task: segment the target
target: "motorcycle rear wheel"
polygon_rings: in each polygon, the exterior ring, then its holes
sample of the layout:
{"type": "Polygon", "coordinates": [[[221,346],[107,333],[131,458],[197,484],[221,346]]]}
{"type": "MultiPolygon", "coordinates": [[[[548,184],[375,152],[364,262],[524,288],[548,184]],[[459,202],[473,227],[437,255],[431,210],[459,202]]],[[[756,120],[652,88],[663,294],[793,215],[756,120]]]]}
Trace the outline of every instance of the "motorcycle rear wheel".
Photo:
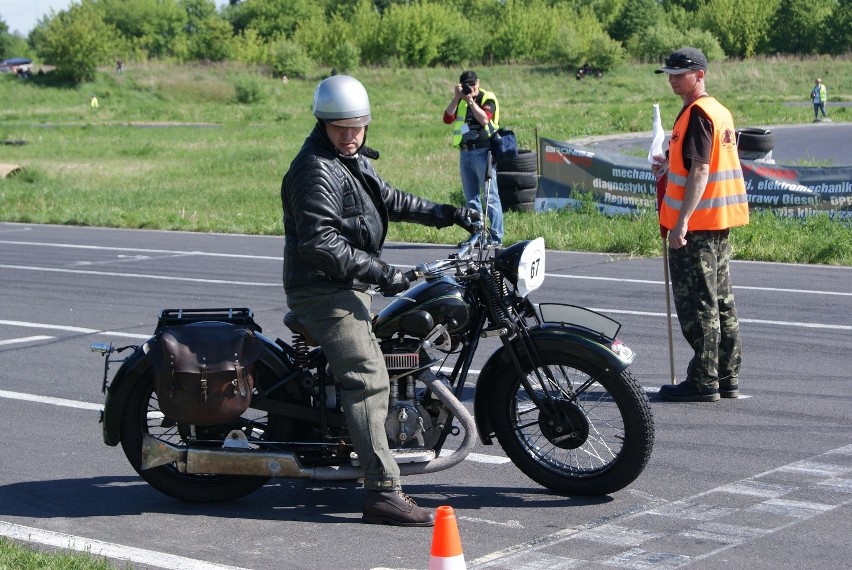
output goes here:
{"type": "MultiPolygon", "coordinates": [[[[512,462],[529,477],[543,486],[561,494],[599,496],[615,492],[627,486],[637,478],[648,462],[653,447],[654,433],[653,420],[647,397],[628,371],[608,372],[598,366],[567,353],[552,350],[540,352],[541,361],[552,371],[556,385],[547,387],[551,398],[555,398],[557,414],[545,414],[536,406],[523,386],[513,367],[506,367],[493,380],[490,412],[498,441],[512,462]],[[573,403],[566,395],[580,389],[590,379],[596,379],[578,393],[573,403]]],[[[539,398],[546,397],[529,361],[522,361],[522,365],[539,398]]],[[[545,379],[544,366],[538,367],[545,379]]]]}
{"type": "MultiPolygon", "coordinates": [[[[226,502],[248,495],[263,486],[270,479],[266,477],[205,474],[190,474],[180,472],[174,463],[144,470],[140,469],[143,434],[148,434],[172,445],[184,446],[185,442],[179,431],[179,425],[169,423],[160,411],[157,396],[154,391],[153,378],[149,370],[139,381],[128,398],[122,415],[121,430],[121,444],[126,457],[138,474],[150,485],[166,495],[185,502],[226,502]]],[[[245,433],[249,439],[266,439],[271,432],[268,417],[265,413],[250,409],[245,414],[253,414],[252,421],[259,429],[250,430],[255,434],[245,433]]]]}

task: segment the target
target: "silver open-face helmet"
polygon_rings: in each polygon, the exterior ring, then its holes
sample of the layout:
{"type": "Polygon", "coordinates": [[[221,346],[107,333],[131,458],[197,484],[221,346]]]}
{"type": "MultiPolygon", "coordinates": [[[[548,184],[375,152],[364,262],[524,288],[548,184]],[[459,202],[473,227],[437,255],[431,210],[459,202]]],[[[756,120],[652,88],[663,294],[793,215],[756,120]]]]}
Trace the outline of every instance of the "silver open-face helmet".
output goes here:
{"type": "Polygon", "coordinates": [[[317,87],[314,94],[313,109],[313,115],[317,118],[336,126],[349,127],[361,127],[366,126],[371,122],[370,105],[368,95],[362,83],[353,77],[345,75],[334,75],[323,80],[317,87]]]}

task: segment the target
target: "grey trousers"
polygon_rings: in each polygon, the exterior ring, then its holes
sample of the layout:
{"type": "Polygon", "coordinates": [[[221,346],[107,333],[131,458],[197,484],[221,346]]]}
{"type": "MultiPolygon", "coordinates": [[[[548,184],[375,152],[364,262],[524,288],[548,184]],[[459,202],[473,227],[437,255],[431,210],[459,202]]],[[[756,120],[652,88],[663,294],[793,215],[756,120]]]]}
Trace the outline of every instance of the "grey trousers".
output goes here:
{"type": "Polygon", "coordinates": [[[368,293],[319,285],[287,294],[287,304],[311,334],[320,344],[327,358],[332,372],[341,385],[341,403],[353,445],[365,474],[365,488],[369,490],[388,490],[401,488],[399,467],[390,453],[384,426],[386,421],[389,397],[389,380],[384,358],[372,329],[369,307],[372,298],[368,293]]]}

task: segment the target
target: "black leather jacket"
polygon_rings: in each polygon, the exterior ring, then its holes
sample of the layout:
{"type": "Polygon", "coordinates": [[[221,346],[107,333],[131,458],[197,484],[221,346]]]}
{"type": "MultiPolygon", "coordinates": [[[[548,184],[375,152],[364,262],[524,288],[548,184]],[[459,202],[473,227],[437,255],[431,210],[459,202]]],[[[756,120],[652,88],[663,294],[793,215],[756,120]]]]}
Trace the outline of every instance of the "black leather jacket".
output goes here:
{"type": "Polygon", "coordinates": [[[338,283],[343,287],[366,289],[367,284],[377,284],[385,263],[379,261],[389,221],[406,221],[437,227],[451,226],[456,208],[450,205],[439,205],[397,189],[384,182],[373,169],[371,161],[363,154],[378,154],[364,146],[355,157],[342,157],[330,142],[322,125],[318,123],[291,164],[283,179],[281,190],[285,239],[283,274],[284,289],[290,291],[319,283],[338,283]]]}

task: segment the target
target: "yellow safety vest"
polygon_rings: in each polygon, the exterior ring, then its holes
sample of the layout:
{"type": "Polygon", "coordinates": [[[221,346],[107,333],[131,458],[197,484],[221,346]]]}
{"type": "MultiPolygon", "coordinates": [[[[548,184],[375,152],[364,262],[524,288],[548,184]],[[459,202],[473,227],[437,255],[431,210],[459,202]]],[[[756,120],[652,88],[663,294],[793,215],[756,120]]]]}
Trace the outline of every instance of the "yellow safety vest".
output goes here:
{"type": "MultiPolygon", "coordinates": [[[[465,119],[467,112],[467,101],[463,98],[459,103],[456,112],[456,119],[454,123],[454,129],[452,143],[452,147],[460,147],[463,135],[462,131],[462,127],[465,123],[465,119]]],[[[494,101],[495,113],[491,120],[483,127],[487,132],[489,138],[499,129],[499,105],[495,96],[492,92],[481,90],[483,96],[481,105],[483,106],[489,101],[494,101]]]]}
{"type": "Polygon", "coordinates": [[[687,127],[692,106],[699,106],[710,119],[713,127],[713,138],[708,182],[703,194],[687,225],[687,231],[724,229],[749,224],[748,204],[743,175],[737,151],[736,138],[732,116],[728,110],[713,97],[699,97],[680,116],[674,126],[670,141],[670,153],[668,179],[665,196],[660,209],[660,225],[672,230],[676,224],[685,194],[685,188],[688,172],[683,162],[682,143],[687,127]]]}

